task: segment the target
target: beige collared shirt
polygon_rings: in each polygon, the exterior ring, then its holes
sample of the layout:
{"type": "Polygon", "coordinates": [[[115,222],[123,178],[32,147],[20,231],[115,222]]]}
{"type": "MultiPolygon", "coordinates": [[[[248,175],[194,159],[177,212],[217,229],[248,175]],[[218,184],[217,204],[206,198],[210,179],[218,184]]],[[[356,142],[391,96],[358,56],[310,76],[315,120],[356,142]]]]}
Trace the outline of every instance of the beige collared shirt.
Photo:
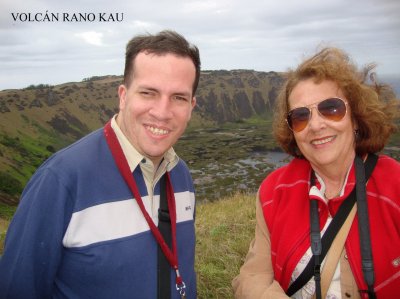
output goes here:
{"type": "Polygon", "coordinates": [[[166,171],[169,171],[177,165],[179,158],[172,147],[166,152],[159,166],[155,167],[152,161],[138,152],[121,130],[116,121],[117,114],[111,119],[111,126],[115,133],[130,167],[131,173],[139,165],[142,171],[147,189],[148,197],[151,202],[151,211],[147,211],[153,218],[158,217],[159,200],[155,201],[154,198],[154,188],[161,177],[166,171]]]}

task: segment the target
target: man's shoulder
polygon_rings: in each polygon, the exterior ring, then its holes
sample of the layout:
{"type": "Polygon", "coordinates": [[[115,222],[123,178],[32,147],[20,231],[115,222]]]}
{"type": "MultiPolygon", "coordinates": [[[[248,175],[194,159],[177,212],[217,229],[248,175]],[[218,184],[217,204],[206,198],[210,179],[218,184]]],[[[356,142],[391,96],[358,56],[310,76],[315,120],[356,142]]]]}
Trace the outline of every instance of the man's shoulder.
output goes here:
{"type": "Polygon", "coordinates": [[[82,160],[94,158],[93,151],[99,151],[106,144],[105,139],[102,133],[102,128],[92,132],[62,149],[61,149],[51,156],[48,161],[54,163],[56,162],[61,163],[67,163],[78,162],[75,160],[82,160]]]}
{"type": "Polygon", "coordinates": [[[176,167],[178,167],[179,170],[187,171],[188,172],[190,171],[188,166],[186,162],[178,156],[178,161],[176,167]]]}
{"type": "Polygon", "coordinates": [[[51,170],[53,172],[58,173],[59,176],[67,175],[91,169],[96,169],[108,162],[109,150],[101,129],[99,129],[85,136],[66,147],[56,152],[39,167],[36,172],[37,174],[51,170]]]}
{"type": "Polygon", "coordinates": [[[186,163],[186,162],[179,158],[179,159],[176,165],[172,168],[170,172],[175,191],[178,191],[178,189],[181,191],[187,191],[194,192],[194,189],[192,177],[189,169],[186,163]]]}
{"type": "Polygon", "coordinates": [[[74,142],[68,146],[62,149],[59,152],[55,153],[61,155],[65,154],[74,153],[78,151],[81,152],[85,152],[86,150],[90,150],[93,148],[97,147],[99,144],[104,143],[105,140],[102,128],[94,131],[86,135],[74,142]]]}

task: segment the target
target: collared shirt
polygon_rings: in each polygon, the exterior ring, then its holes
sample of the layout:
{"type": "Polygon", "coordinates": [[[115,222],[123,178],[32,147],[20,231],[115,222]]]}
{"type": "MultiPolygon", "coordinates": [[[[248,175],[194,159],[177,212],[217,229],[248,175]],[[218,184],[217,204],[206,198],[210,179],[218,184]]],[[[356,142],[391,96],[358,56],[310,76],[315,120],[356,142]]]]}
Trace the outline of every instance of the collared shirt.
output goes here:
{"type": "MultiPolygon", "coordinates": [[[[327,298],[333,299],[337,299],[341,298],[340,271],[340,263],[338,263],[335,270],[332,280],[327,293],[327,298]]],[[[315,281],[313,276],[297,293],[292,296],[292,298],[297,299],[308,299],[312,298],[315,292],[315,281]]],[[[310,260],[313,254],[312,253],[311,246],[301,259],[293,272],[291,279],[292,282],[296,280],[299,275],[303,272],[310,260]]],[[[320,186],[319,187],[315,186],[311,186],[309,193],[311,195],[317,196],[322,199],[326,203],[328,203],[328,200],[325,196],[326,186],[321,176],[315,172],[316,177],[320,186]]],[[[338,196],[343,196],[344,192],[345,186],[347,182],[351,167],[351,164],[346,175],[345,180],[338,196]]],[[[332,216],[329,214],[327,221],[321,232],[322,237],[323,236],[332,220],[332,216]]],[[[325,263],[326,258],[321,262],[322,270],[325,263]]]]}
{"type": "Polygon", "coordinates": [[[179,158],[172,147],[166,152],[165,152],[162,160],[159,166],[156,168],[151,160],[139,153],[124,134],[118,125],[116,120],[117,114],[111,119],[111,126],[115,133],[129,165],[129,166],[132,173],[139,164],[142,171],[148,193],[148,197],[151,202],[151,211],[147,212],[151,214],[153,219],[158,216],[159,201],[155,202],[153,198],[154,196],[154,187],[161,177],[166,171],[169,171],[177,165],[179,158]]]}

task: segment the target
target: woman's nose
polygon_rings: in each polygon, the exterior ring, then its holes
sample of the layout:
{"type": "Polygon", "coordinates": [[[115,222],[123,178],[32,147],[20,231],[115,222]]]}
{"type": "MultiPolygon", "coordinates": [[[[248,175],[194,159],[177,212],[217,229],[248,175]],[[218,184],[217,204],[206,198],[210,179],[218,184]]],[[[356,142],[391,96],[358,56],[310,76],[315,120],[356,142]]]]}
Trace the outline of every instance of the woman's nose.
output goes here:
{"type": "Polygon", "coordinates": [[[324,127],[325,123],[325,119],[320,114],[318,111],[316,106],[310,108],[311,113],[309,121],[309,126],[311,130],[318,130],[322,128],[320,127],[324,127]]]}

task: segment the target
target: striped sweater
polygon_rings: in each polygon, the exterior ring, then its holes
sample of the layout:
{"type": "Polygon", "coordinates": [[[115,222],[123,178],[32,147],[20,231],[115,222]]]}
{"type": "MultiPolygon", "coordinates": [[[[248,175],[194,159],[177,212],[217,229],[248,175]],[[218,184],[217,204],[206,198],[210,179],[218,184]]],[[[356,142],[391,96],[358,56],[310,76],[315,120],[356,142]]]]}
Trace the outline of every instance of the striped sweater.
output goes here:
{"type": "MultiPolygon", "coordinates": [[[[18,208],[9,227],[5,243],[4,255],[0,260],[0,298],[123,298],[155,299],[157,290],[157,244],[137,204],[119,172],[109,149],[102,130],[97,130],[70,146],[55,154],[38,169],[25,188],[18,208]]],[[[176,198],[177,222],[177,246],[180,271],[186,285],[187,298],[196,298],[196,276],[194,270],[194,249],[195,245],[194,224],[195,199],[192,179],[185,163],[180,159],[178,164],[169,172],[176,198]]],[[[147,211],[158,210],[160,189],[158,181],[154,187],[153,203],[149,199],[141,168],[137,166],[133,173],[147,211]]],[[[175,285],[175,274],[171,273],[171,298],[179,298],[175,285]]],[[[157,214],[149,212],[157,226],[157,214]]]]}

